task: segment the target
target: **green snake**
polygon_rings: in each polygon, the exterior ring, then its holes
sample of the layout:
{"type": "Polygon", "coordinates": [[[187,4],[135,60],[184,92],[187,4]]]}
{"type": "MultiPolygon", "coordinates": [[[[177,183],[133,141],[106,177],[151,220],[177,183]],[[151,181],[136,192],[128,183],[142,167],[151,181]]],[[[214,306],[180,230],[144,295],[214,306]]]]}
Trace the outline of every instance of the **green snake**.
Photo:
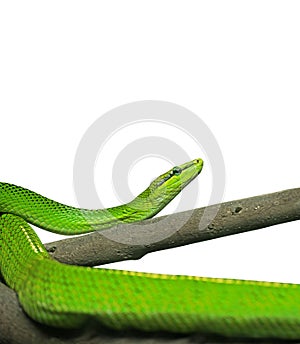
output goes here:
{"type": "Polygon", "coordinates": [[[22,187],[6,183],[0,183],[0,270],[5,283],[17,293],[19,301],[24,311],[37,322],[51,326],[63,328],[77,328],[84,325],[92,318],[102,326],[116,330],[133,329],[145,331],[163,331],[179,333],[213,333],[233,337],[273,337],[285,339],[300,339],[300,305],[298,301],[300,294],[300,285],[279,283],[144,273],[66,265],[55,261],[48,253],[29,223],[56,233],[69,234],[85,233],[110,227],[119,223],[140,221],[155,215],[201,172],[203,164],[202,159],[196,159],[172,169],[155,179],[146,190],[129,203],[108,209],[94,210],[81,209],[61,204],[22,187]]]}

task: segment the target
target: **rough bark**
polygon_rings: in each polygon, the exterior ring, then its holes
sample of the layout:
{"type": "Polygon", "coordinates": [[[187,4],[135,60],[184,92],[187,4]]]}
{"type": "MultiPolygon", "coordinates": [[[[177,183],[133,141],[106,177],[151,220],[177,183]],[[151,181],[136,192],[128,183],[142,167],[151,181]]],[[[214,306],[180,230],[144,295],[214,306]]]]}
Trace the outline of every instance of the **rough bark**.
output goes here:
{"type": "MultiPolygon", "coordinates": [[[[181,246],[193,243],[257,229],[300,219],[300,189],[293,189],[219,204],[144,221],[137,225],[127,224],[121,225],[105,231],[54,242],[45,246],[55,259],[65,263],[90,266],[131,259],[138,259],[150,252],[181,246]]],[[[72,343],[92,344],[97,343],[127,344],[132,343],[158,344],[163,343],[185,344],[208,343],[249,343],[254,341],[246,340],[218,338],[201,334],[187,336],[165,334],[161,333],[151,334],[132,332],[120,333],[97,328],[93,326],[77,331],[61,331],[50,329],[35,323],[26,316],[19,305],[16,294],[4,284],[0,282],[0,343],[49,343],[53,344],[72,343]]],[[[274,339],[267,343],[275,343],[274,339]]]]}
{"type": "Polygon", "coordinates": [[[64,263],[88,266],[95,266],[108,263],[132,259],[139,259],[148,253],[180,246],[202,241],[249,231],[291,221],[300,219],[300,188],[226,202],[206,207],[155,218],[143,221],[138,224],[125,224],[103,231],[77,237],[73,237],[63,240],[47,244],[47,248],[54,258],[64,263]]]}

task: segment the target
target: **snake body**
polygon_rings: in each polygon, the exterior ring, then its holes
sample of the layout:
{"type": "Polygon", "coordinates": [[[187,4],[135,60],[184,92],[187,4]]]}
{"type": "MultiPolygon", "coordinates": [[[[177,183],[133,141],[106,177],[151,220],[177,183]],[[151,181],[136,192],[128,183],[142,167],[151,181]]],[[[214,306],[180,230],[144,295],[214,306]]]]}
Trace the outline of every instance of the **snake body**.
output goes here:
{"type": "Polygon", "coordinates": [[[0,271],[7,285],[15,290],[25,312],[35,321],[51,326],[65,328],[76,328],[84,325],[91,317],[99,321],[100,326],[105,326],[116,330],[135,329],[146,331],[163,331],[181,333],[214,333],[232,337],[273,337],[285,339],[300,339],[300,305],[298,301],[300,294],[300,285],[290,284],[252,281],[142,273],[108,269],[98,269],[76,266],[69,266],[55,261],[48,253],[28,222],[57,233],[70,234],[79,234],[110,227],[121,222],[134,222],[153,216],[168,203],[201,172],[203,162],[200,158],[172,169],[154,180],[147,189],[128,204],[104,210],[88,210],[71,207],[53,201],[31,191],[12,184],[0,183],[0,271]]]}

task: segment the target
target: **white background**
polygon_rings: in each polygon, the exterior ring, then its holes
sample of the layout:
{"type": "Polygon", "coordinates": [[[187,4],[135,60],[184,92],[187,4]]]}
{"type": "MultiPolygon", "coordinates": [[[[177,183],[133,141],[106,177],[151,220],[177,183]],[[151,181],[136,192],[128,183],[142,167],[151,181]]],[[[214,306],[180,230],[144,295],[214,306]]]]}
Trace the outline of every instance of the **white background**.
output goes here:
{"type": "MultiPolygon", "coordinates": [[[[21,185],[61,202],[76,206],[77,202],[73,187],[73,163],[77,147],[87,128],[104,113],[125,103],[148,99],[169,101],[184,106],[198,115],[212,131],[222,150],[226,168],[226,191],[222,200],[226,201],[300,186],[299,141],[300,91],[300,3],[296,1],[148,1],[60,1],[47,2],[35,1],[2,1],[0,5],[0,136],[1,158],[0,180],[21,185]]],[[[151,254],[138,261],[113,264],[115,268],[206,276],[300,282],[299,222],[294,222],[257,231],[151,254]]],[[[147,186],[151,179],[171,165],[157,158],[148,158],[135,165],[129,175],[128,183],[134,195],[147,186]]],[[[212,185],[206,185],[212,168],[208,162],[198,180],[200,191],[197,206],[204,206],[212,185]]],[[[109,179],[104,193],[97,181],[103,202],[109,205],[117,205],[119,201],[109,179]]],[[[98,160],[95,169],[99,180],[109,177],[109,162],[98,160]]],[[[121,148],[133,140],[132,134],[124,132],[117,141],[121,148]]],[[[40,230],[39,234],[44,242],[55,240],[55,236],[40,230]]],[[[164,128],[165,135],[174,139],[178,144],[178,136],[164,128]]],[[[138,131],[146,137],[147,127],[138,131]]],[[[167,213],[175,210],[170,204],[167,213]]],[[[111,160],[116,153],[111,149],[111,160]]],[[[110,156],[108,143],[106,155],[110,156]]]]}

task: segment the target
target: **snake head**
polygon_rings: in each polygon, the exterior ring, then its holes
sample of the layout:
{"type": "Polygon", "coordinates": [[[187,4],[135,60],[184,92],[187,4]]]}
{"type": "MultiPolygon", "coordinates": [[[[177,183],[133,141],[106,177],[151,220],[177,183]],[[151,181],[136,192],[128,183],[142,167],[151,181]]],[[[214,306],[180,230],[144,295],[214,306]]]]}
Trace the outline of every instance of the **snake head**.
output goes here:
{"type": "Polygon", "coordinates": [[[161,210],[177,195],[195,178],[196,178],[201,171],[203,166],[203,160],[199,158],[191,161],[178,166],[174,167],[165,173],[161,175],[151,182],[150,186],[135,199],[135,200],[130,203],[140,208],[146,207],[152,209],[151,216],[155,215],[161,210]]]}
{"type": "Polygon", "coordinates": [[[181,165],[174,167],[165,173],[156,178],[149,186],[150,190],[155,197],[155,194],[163,194],[168,198],[166,194],[173,195],[172,199],[196,177],[201,172],[203,165],[203,160],[199,158],[188,162],[181,165]]]}

